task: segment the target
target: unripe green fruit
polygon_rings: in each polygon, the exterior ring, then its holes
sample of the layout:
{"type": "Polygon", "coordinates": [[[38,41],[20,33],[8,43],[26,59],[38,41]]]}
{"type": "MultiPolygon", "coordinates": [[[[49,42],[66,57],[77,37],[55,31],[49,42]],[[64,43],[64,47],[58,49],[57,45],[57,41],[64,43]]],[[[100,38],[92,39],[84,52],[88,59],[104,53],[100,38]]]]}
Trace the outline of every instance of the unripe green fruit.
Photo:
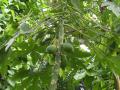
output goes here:
{"type": "Polygon", "coordinates": [[[55,53],[57,50],[56,46],[54,45],[50,45],[46,48],[46,52],[50,53],[51,54],[55,53]]]}
{"type": "Polygon", "coordinates": [[[72,45],[73,44],[67,43],[63,43],[62,46],[62,50],[64,50],[66,52],[73,52],[74,50],[74,49],[72,45]]]}

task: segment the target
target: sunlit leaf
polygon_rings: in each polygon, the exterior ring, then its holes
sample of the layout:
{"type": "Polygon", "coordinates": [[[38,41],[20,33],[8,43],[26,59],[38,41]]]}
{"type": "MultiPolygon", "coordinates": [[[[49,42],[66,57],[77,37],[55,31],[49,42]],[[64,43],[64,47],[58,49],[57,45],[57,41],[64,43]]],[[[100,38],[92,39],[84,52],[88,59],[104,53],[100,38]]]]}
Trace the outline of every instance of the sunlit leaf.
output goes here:
{"type": "Polygon", "coordinates": [[[107,6],[109,10],[111,10],[117,17],[120,16],[120,7],[116,5],[116,4],[112,2],[106,1],[107,2],[103,2],[101,6],[103,6],[101,7],[107,6]]]}

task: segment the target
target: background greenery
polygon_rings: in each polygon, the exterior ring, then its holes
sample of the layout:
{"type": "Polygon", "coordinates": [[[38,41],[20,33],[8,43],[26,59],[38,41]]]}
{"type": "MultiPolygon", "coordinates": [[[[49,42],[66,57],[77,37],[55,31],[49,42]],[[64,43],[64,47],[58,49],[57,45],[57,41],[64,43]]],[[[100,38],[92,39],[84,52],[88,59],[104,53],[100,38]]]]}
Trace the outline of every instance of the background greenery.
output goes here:
{"type": "Polygon", "coordinates": [[[77,88],[85,88],[85,90],[114,90],[116,87],[116,78],[120,73],[120,9],[119,11],[120,0],[60,0],[0,0],[0,90],[54,90],[57,86],[57,90],[80,90],[77,88]],[[73,52],[67,51],[67,52],[60,50],[59,44],[60,36],[62,40],[61,44],[62,43],[71,43],[74,50],[73,52]],[[59,56],[60,57],[56,58],[56,53],[52,53],[50,54],[46,52],[46,48],[50,45],[53,45],[54,43],[60,52],[59,56]],[[51,87],[51,81],[56,77],[56,86],[51,87]],[[61,60],[57,68],[54,68],[56,64],[57,60],[61,60]],[[61,35],[60,30],[65,30],[61,35]],[[57,73],[53,70],[58,70],[57,73]]]}

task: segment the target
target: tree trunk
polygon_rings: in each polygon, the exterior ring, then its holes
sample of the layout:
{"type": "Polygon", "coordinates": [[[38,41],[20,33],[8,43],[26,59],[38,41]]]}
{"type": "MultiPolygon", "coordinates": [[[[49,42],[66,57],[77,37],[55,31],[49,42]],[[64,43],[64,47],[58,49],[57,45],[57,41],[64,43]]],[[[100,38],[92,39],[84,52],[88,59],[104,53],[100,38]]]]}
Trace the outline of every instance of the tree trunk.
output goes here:
{"type": "Polygon", "coordinates": [[[61,44],[63,44],[64,34],[64,21],[62,20],[60,21],[59,30],[58,43],[57,48],[58,46],[58,50],[55,56],[55,61],[54,65],[52,69],[52,75],[51,82],[49,90],[56,90],[57,88],[57,83],[59,75],[59,73],[61,62],[61,44]]]}
{"type": "Polygon", "coordinates": [[[114,75],[115,77],[115,86],[116,90],[120,90],[120,76],[118,75],[114,75]]]}

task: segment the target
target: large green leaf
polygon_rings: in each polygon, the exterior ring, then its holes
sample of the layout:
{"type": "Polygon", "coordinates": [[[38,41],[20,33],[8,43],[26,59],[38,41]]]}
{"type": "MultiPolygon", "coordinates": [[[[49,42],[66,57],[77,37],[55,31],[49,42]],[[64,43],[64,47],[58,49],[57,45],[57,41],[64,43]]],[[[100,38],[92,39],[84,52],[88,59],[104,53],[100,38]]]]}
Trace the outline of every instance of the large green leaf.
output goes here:
{"type": "Polygon", "coordinates": [[[112,56],[108,58],[107,62],[110,66],[112,70],[118,74],[120,74],[120,67],[119,69],[120,61],[120,56],[112,56]]]}

